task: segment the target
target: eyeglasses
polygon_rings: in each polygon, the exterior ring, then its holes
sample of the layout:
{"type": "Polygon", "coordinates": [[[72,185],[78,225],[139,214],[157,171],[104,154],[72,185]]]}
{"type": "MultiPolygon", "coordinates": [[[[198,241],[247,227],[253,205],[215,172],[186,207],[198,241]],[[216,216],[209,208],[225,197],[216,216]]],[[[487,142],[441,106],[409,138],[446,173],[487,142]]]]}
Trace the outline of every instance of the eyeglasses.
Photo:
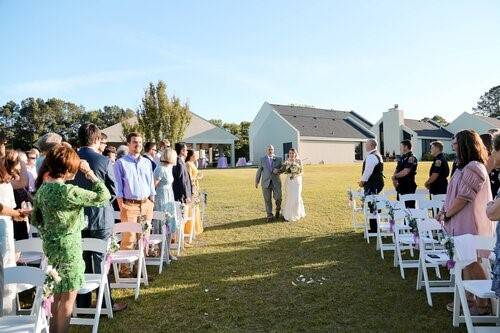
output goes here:
{"type": "Polygon", "coordinates": [[[28,157],[28,159],[33,160],[37,159],[35,158],[37,157],[28,157]]]}

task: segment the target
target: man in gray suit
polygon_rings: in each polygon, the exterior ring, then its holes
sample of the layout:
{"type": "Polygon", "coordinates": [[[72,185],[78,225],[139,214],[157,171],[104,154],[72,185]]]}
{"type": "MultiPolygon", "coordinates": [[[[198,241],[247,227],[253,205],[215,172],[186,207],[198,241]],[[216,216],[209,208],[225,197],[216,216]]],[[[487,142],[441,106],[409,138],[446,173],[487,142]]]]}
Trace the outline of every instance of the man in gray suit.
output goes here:
{"type": "Polygon", "coordinates": [[[274,156],[274,147],[270,144],[267,148],[266,156],[261,157],[256,176],[255,187],[258,188],[259,182],[261,182],[262,190],[266,208],[267,216],[267,222],[271,222],[273,218],[273,213],[272,196],[274,197],[276,206],[276,212],[275,216],[278,220],[280,217],[281,203],[282,199],[281,182],[280,176],[282,164],[282,158],[274,156]]]}

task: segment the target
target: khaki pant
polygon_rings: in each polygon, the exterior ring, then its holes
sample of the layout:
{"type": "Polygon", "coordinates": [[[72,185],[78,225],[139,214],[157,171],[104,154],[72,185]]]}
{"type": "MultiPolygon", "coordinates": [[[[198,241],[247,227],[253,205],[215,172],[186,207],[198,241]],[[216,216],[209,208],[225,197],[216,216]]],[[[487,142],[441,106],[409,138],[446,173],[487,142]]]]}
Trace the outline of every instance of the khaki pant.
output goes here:
{"type": "MultiPolygon", "coordinates": [[[[153,217],[153,213],[154,203],[148,200],[143,203],[136,203],[124,202],[120,211],[120,216],[121,222],[130,222],[137,223],[138,217],[144,215],[149,224],[151,222],[153,217]]],[[[137,240],[137,233],[123,233],[120,245],[120,250],[132,250],[135,248],[137,240]]],[[[128,265],[121,265],[121,269],[120,269],[122,273],[129,273],[130,271],[128,265]]]]}

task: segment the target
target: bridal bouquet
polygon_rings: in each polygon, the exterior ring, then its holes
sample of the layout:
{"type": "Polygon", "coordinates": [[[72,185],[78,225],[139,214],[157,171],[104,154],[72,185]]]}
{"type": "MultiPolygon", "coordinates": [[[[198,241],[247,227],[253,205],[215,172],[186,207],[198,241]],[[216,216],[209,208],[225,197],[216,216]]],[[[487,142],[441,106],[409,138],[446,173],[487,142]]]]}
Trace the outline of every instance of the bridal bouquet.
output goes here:
{"type": "Polygon", "coordinates": [[[290,179],[294,179],[296,176],[301,175],[303,171],[303,167],[299,161],[292,161],[288,160],[284,162],[281,170],[286,174],[290,174],[290,179]]]}

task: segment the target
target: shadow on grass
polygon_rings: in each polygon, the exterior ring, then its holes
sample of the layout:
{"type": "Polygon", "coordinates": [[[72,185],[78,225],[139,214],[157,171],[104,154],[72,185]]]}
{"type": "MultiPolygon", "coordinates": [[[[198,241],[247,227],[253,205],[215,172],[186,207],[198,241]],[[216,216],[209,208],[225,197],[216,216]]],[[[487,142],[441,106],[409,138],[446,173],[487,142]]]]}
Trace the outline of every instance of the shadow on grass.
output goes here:
{"type": "Polygon", "coordinates": [[[269,224],[267,223],[265,218],[260,218],[256,219],[246,220],[234,222],[229,222],[212,226],[208,226],[204,229],[210,231],[223,230],[227,230],[241,228],[246,228],[251,227],[257,225],[262,225],[269,224]]]}
{"type": "MultiPolygon", "coordinates": [[[[359,233],[349,232],[330,236],[285,238],[269,241],[248,241],[229,243],[230,251],[202,253],[208,249],[189,249],[190,254],[169,266],[160,277],[151,270],[156,280],[147,288],[142,289],[140,300],[134,303],[131,291],[121,295],[130,303],[129,309],[116,315],[114,320],[102,319],[101,332],[133,331],[137,330],[150,331],[180,330],[185,331],[259,332],[276,331],[389,331],[393,332],[452,331],[451,316],[445,309],[445,304],[453,298],[451,294],[433,296],[434,308],[428,308],[424,292],[415,290],[416,270],[408,270],[406,280],[401,280],[398,269],[392,266],[392,256],[388,253],[385,261],[381,259],[373,244],[366,244],[359,233]]],[[[259,220],[241,221],[241,224],[254,223],[259,220]]]]}

